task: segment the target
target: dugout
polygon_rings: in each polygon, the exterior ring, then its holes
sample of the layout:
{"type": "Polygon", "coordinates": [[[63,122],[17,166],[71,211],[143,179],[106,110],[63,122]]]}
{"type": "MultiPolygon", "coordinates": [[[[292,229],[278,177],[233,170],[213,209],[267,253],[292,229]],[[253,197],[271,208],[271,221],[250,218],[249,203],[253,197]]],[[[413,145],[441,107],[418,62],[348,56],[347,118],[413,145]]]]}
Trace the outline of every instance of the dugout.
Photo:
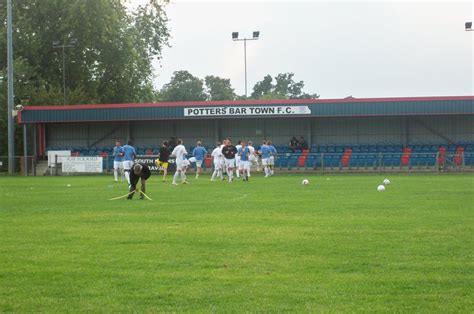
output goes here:
{"type": "Polygon", "coordinates": [[[27,143],[36,156],[45,156],[48,149],[70,149],[85,155],[97,153],[111,149],[116,139],[127,140],[131,138],[142,153],[158,150],[163,140],[173,137],[182,138],[188,148],[193,147],[198,139],[210,148],[217,140],[229,136],[235,139],[253,140],[257,145],[262,139],[271,139],[276,146],[284,149],[292,136],[304,136],[311,148],[327,145],[342,145],[346,147],[353,145],[396,145],[402,147],[421,144],[454,145],[474,142],[474,96],[448,97],[363,98],[302,100],[263,100],[157,103],[112,104],[63,106],[27,106],[18,114],[18,120],[28,131],[27,143]]]}

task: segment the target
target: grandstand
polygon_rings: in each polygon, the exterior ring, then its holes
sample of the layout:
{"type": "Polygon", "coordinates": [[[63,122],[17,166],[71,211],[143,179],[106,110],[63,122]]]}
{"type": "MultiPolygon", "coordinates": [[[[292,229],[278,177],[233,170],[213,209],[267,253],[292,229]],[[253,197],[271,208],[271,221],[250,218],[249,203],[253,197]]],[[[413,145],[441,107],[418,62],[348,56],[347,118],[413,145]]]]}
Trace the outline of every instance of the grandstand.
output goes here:
{"type": "MultiPolygon", "coordinates": [[[[455,97],[377,98],[370,99],[290,100],[196,102],[178,103],[128,104],[61,106],[28,106],[19,115],[19,122],[29,125],[29,145],[39,159],[44,158],[48,150],[71,150],[75,156],[106,156],[105,168],[110,168],[110,155],[115,139],[127,140],[133,139],[139,155],[156,155],[162,141],[171,137],[182,138],[190,152],[197,140],[201,140],[209,151],[217,140],[229,136],[235,139],[253,140],[257,147],[260,140],[271,139],[279,152],[276,161],[276,168],[283,169],[356,171],[441,170],[452,169],[469,171],[474,169],[474,96],[459,96],[455,97]],[[293,153],[287,148],[291,136],[305,136],[310,149],[293,153]]],[[[210,157],[205,164],[210,168],[210,157]]]]}

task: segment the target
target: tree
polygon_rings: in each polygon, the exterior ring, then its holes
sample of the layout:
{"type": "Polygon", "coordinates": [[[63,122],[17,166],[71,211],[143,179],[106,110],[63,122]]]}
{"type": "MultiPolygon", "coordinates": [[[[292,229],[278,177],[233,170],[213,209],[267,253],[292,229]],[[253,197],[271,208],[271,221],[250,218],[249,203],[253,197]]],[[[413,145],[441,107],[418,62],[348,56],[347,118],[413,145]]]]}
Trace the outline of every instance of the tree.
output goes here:
{"type": "Polygon", "coordinates": [[[235,94],[234,90],[231,85],[230,79],[226,79],[215,76],[206,76],[204,81],[206,86],[207,94],[207,100],[235,100],[235,94]]]}
{"type": "Polygon", "coordinates": [[[262,99],[263,95],[271,93],[274,88],[272,81],[273,80],[271,76],[267,74],[262,81],[258,82],[254,85],[252,95],[251,93],[251,98],[258,99],[262,99]]]}
{"type": "MultiPolygon", "coordinates": [[[[169,37],[166,14],[158,0],[149,0],[146,5],[140,6],[132,13],[125,6],[128,0],[23,0],[14,2],[13,10],[14,22],[14,59],[22,58],[26,64],[34,70],[28,74],[30,88],[38,91],[23,99],[15,92],[22,104],[38,103],[33,95],[43,95],[51,90],[62,89],[63,60],[62,49],[53,49],[52,42],[69,43],[73,39],[77,40],[75,46],[65,50],[66,77],[66,88],[72,95],[77,94],[76,89],[82,90],[86,97],[75,98],[84,102],[116,103],[148,101],[153,94],[152,80],[153,76],[152,59],[160,57],[162,47],[166,45],[169,37]]],[[[2,23],[6,22],[5,10],[1,10],[0,16],[2,23]]],[[[6,45],[0,45],[0,55],[6,55],[6,45]]],[[[1,42],[7,36],[3,27],[0,31],[1,42]]],[[[0,69],[6,68],[6,61],[4,57],[0,61],[0,69]]],[[[14,83],[16,91],[18,81],[14,83]]]]}
{"type": "MultiPolygon", "coordinates": [[[[15,104],[56,105],[63,105],[63,56],[62,49],[54,49],[52,43],[56,41],[61,44],[77,40],[74,47],[65,48],[66,83],[67,102],[72,104],[91,103],[116,103],[153,101],[157,98],[152,84],[153,74],[152,60],[161,57],[162,48],[168,44],[169,33],[166,14],[161,3],[167,4],[167,0],[151,0],[131,12],[126,6],[127,0],[22,0],[13,2],[13,34],[15,75],[14,80],[15,104]]],[[[6,82],[6,27],[1,27],[0,32],[0,70],[2,81],[6,82]]],[[[6,134],[6,101],[0,102],[0,134],[6,134]]],[[[6,25],[6,1],[2,0],[0,4],[0,18],[2,25],[6,25]]],[[[6,84],[1,84],[2,94],[0,101],[6,93],[6,84]]],[[[4,142],[0,141],[0,150],[4,151],[4,142]]]]}
{"type": "Polygon", "coordinates": [[[179,71],[175,71],[169,83],[165,84],[160,92],[160,100],[167,102],[190,101],[203,101],[207,99],[204,89],[202,80],[194,76],[187,71],[183,70],[179,71]]]}
{"type": "Polygon", "coordinates": [[[319,95],[315,94],[310,94],[303,92],[304,85],[304,81],[295,82],[293,79],[295,73],[279,73],[275,78],[275,84],[273,84],[273,78],[269,75],[265,76],[263,80],[255,84],[251,97],[255,99],[308,99],[319,98],[319,95]]]}

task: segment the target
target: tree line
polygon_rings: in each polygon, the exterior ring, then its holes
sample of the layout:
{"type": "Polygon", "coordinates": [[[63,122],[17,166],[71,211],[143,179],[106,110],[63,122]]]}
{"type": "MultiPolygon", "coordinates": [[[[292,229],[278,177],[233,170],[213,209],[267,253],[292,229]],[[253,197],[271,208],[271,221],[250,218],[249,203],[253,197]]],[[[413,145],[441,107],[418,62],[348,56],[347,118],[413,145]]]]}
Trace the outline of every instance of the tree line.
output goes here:
{"type": "MultiPolygon", "coordinates": [[[[202,79],[198,78],[187,71],[183,70],[174,72],[169,83],[165,84],[158,94],[159,100],[168,102],[181,101],[200,101],[235,100],[246,99],[246,97],[237,95],[229,79],[219,77],[210,75],[202,79]]],[[[281,73],[272,78],[272,75],[267,75],[260,81],[255,84],[250,99],[304,99],[319,98],[318,94],[310,94],[303,92],[304,82],[302,81],[295,82],[293,78],[295,73],[281,73]]]]}

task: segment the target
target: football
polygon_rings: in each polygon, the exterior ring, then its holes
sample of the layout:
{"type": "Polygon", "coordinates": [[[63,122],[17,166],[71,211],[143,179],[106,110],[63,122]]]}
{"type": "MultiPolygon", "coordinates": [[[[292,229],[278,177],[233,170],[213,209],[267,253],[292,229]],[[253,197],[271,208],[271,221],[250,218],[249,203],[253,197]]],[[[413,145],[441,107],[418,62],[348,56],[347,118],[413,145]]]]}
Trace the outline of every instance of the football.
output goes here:
{"type": "Polygon", "coordinates": [[[303,180],[302,181],[303,186],[304,185],[308,185],[309,184],[309,180],[305,179],[303,180]]]}
{"type": "Polygon", "coordinates": [[[385,186],[384,185],[380,185],[377,187],[377,191],[380,192],[386,191],[385,190],[385,186]]]}

